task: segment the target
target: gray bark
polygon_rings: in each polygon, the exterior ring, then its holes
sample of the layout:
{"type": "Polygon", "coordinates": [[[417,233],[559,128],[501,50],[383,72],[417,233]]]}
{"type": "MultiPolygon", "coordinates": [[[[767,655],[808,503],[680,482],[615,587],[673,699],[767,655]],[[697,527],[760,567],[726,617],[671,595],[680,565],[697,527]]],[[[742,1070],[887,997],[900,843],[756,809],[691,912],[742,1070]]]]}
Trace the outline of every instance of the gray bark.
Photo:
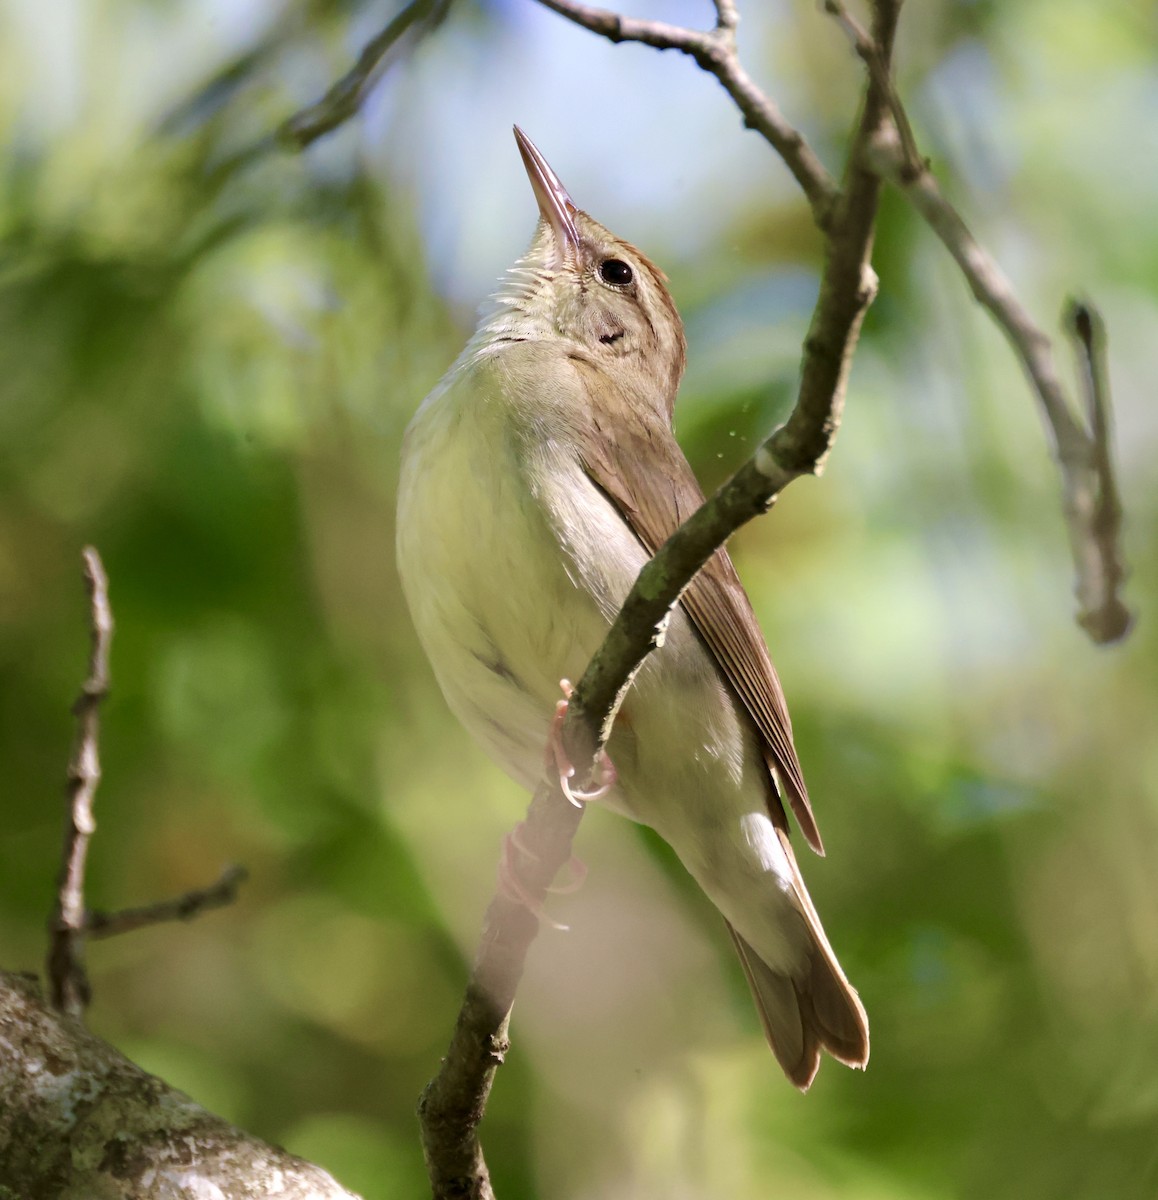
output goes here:
{"type": "Polygon", "coordinates": [[[359,1200],[321,1169],[241,1131],[130,1062],[114,1048],[88,1032],[79,1021],[49,1009],[33,976],[0,972],[0,1200],[250,1200],[272,1196],[284,1200],[359,1200]]]}

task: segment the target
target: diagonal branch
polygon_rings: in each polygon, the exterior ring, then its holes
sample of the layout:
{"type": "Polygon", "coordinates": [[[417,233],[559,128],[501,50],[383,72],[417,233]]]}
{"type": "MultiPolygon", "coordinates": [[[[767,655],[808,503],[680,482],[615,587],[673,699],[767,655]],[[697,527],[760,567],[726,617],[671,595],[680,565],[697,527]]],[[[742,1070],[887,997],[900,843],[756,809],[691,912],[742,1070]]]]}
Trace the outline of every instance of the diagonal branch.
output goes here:
{"type": "Polygon", "coordinates": [[[90,939],[104,939],[157,924],[175,921],[188,921],[210,910],[231,905],[236,901],[239,887],[247,878],[247,870],[237,865],[226,868],[216,882],[206,887],[192,890],[170,899],[143,906],[107,912],[90,909],[85,916],[84,931],[90,939]]]}
{"type": "Polygon", "coordinates": [[[445,19],[453,0],[411,0],[363,49],[355,65],[331,87],[320,100],[294,114],[283,122],[275,135],[277,142],[300,151],[356,115],[368,93],[389,64],[389,57],[409,32],[418,37],[436,28],[445,19]]]}
{"type": "Polygon", "coordinates": [[[845,32],[857,54],[866,65],[870,76],[886,99],[902,143],[911,161],[921,161],[914,133],[894,83],[888,62],[874,38],[850,15],[841,0],[824,0],[824,11],[832,16],[845,32]]]}
{"type": "Polygon", "coordinates": [[[737,52],[735,30],[740,18],[734,0],[715,0],[717,19],[714,29],[703,31],[647,20],[625,17],[614,12],[569,0],[538,0],[545,7],[616,44],[633,41],[661,50],[676,50],[688,55],[703,69],[718,80],[742,114],[745,125],[761,134],[781,156],[808,199],[818,228],[827,231],[839,188],[801,132],[788,122],[772,99],[762,91],[742,66],[737,52]]]}
{"type": "Polygon", "coordinates": [[[0,970],[0,1027],[3,1037],[0,1071],[0,1195],[8,1200],[69,1197],[78,1200],[152,1200],[272,1197],[282,1200],[360,1200],[322,1169],[264,1142],[198,1106],[194,1101],[129,1061],[114,1048],[46,1004],[33,978],[0,970]]]}
{"type": "MultiPolygon", "coordinates": [[[[850,152],[847,185],[831,207],[826,235],[826,257],[818,300],[806,340],[797,402],[790,416],[745,465],[669,539],[644,568],[608,634],[572,696],[562,733],[569,757],[590,775],[624,693],[647,654],[654,648],[669,612],[698,568],[744,523],[768,509],[787,485],[804,474],[819,474],[838,431],[848,370],[864,313],[875,294],[875,278],[869,266],[880,179],[858,164],[862,151],[888,121],[888,97],[871,80],[850,152]]],[[[477,1134],[496,1071],[507,1051],[510,1014],[530,944],[538,931],[538,918],[530,909],[499,891],[489,905],[475,962],[449,1048],[438,1074],[425,1089],[419,1107],[424,1151],[435,1200],[493,1200],[494,1194],[477,1134]]],[[[571,845],[584,811],[563,799],[557,780],[539,784],[518,840],[524,852],[513,866],[530,903],[541,909],[551,880],[571,856],[571,845]]],[[[890,0],[879,0],[874,34],[886,58],[891,52],[898,6],[890,0]]],[[[725,0],[716,7],[723,21],[735,9],[725,0]]]]}
{"type": "Polygon", "coordinates": [[[989,311],[1021,362],[1053,438],[1054,454],[1062,477],[1063,507],[1076,573],[1079,623],[1096,643],[1120,640],[1129,630],[1133,618],[1118,595],[1126,575],[1120,549],[1121,511],[1112,463],[1108,390],[1104,360],[1104,337],[1099,320],[1087,305],[1074,308],[1069,321],[1079,349],[1088,420],[1083,424],[1060,381],[1050,340],[1018,299],[1011,284],[991,255],[977,242],[957,210],[948,201],[918,149],[903,106],[876,41],[847,12],[840,0],[826,0],[826,10],[834,15],[851,40],[879,91],[887,97],[895,122],[880,129],[864,148],[866,165],[899,189],[946,247],[961,270],[976,300],[989,311]]]}
{"type": "MultiPolygon", "coordinates": [[[[660,22],[627,18],[613,12],[566,0],[540,0],[546,7],[615,43],[634,41],[659,49],[675,49],[692,57],[702,69],[715,76],[734,101],[749,128],[756,130],[778,151],[809,200],[817,226],[825,230],[839,189],[801,132],[786,120],[773,100],[758,87],[739,62],[734,33],[740,17],[734,0],[715,0],[716,24],[710,31],[695,30],[660,22]]],[[[420,37],[444,21],[453,0],[411,0],[363,49],[355,65],[315,103],[290,116],[278,129],[274,140],[299,151],[356,115],[366,96],[386,68],[391,55],[409,33],[420,37]]]]}

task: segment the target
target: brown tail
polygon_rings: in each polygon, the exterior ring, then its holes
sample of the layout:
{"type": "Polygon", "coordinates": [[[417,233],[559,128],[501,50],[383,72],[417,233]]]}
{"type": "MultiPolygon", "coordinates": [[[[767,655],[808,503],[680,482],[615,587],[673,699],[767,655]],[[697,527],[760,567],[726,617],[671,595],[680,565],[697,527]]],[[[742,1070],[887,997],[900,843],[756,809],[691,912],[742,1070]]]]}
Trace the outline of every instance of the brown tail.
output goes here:
{"type": "Polygon", "coordinates": [[[808,1089],[819,1067],[822,1049],[850,1067],[864,1068],[869,1058],[869,1037],[867,1017],[856,992],[846,979],[822,934],[814,946],[808,973],[798,980],[772,971],[740,935],[728,925],[756,1003],[769,1045],[788,1078],[804,1092],[808,1089]]]}

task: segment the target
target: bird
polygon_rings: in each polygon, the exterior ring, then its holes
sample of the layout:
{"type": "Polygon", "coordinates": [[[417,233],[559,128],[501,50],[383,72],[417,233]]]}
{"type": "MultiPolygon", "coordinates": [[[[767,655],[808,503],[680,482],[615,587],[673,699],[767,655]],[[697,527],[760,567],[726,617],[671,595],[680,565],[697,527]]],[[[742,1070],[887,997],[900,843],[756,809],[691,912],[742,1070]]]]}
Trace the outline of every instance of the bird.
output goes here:
{"type": "MultiPolygon", "coordinates": [[[[530,249],[508,270],[460,356],[419,407],[404,436],[398,491],[396,553],[401,584],[417,635],[450,709],[499,766],[529,791],[541,779],[561,682],[581,675],[648,559],[705,498],[672,430],[673,408],[686,357],[685,330],[663,274],[643,253],[578,208],[540,151],[517,125],[514,134],[540,213],[530,249]]],[[[802,878],[792,846],[785,802],[808,846],[824,854],[794,743],[785,697],[749,600],[723,547],[701,568],[671,612],[662,644],[648,656],[625,697],[607,746],[613,769],[601,804],[658,832],[726,921],[773,1054],[792,1083],[806,1092],[825,1053],[854,1068],[867,1065],[870,1035],[864,1006],[839,965],[802,878]]]]}

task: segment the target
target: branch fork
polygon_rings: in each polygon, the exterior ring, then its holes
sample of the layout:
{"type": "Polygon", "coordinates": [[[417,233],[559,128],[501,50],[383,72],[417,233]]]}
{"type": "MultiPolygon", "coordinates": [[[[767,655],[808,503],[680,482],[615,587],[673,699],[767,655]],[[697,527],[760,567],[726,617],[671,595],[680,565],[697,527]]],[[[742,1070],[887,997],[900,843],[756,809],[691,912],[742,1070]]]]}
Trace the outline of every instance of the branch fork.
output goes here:
{"type": "Polygon", "coordinates": [[[87,910],[84,895],[88,847],[96,828],[94,801],[101,774],[99,751],[99,710],[110,689],[110,653],[114,622],[108,595],[108,577],[97,549],[87,546],[82,553],[85,584],[89,595],[91,648],[88,675],[72,708],[77,724],[76,740],[67,773],[65,833],[54,909],[49,921],[50,938],[46,966],[50,1003],[56,1011],[81,1019],[93,993],[83,961],[86,938],[106,938],[162,922],[191,919],[205,911],[233,903],[246,874],[242,867],[228,867],[215,884],[148,906],[107,913],[87,910]]]}

